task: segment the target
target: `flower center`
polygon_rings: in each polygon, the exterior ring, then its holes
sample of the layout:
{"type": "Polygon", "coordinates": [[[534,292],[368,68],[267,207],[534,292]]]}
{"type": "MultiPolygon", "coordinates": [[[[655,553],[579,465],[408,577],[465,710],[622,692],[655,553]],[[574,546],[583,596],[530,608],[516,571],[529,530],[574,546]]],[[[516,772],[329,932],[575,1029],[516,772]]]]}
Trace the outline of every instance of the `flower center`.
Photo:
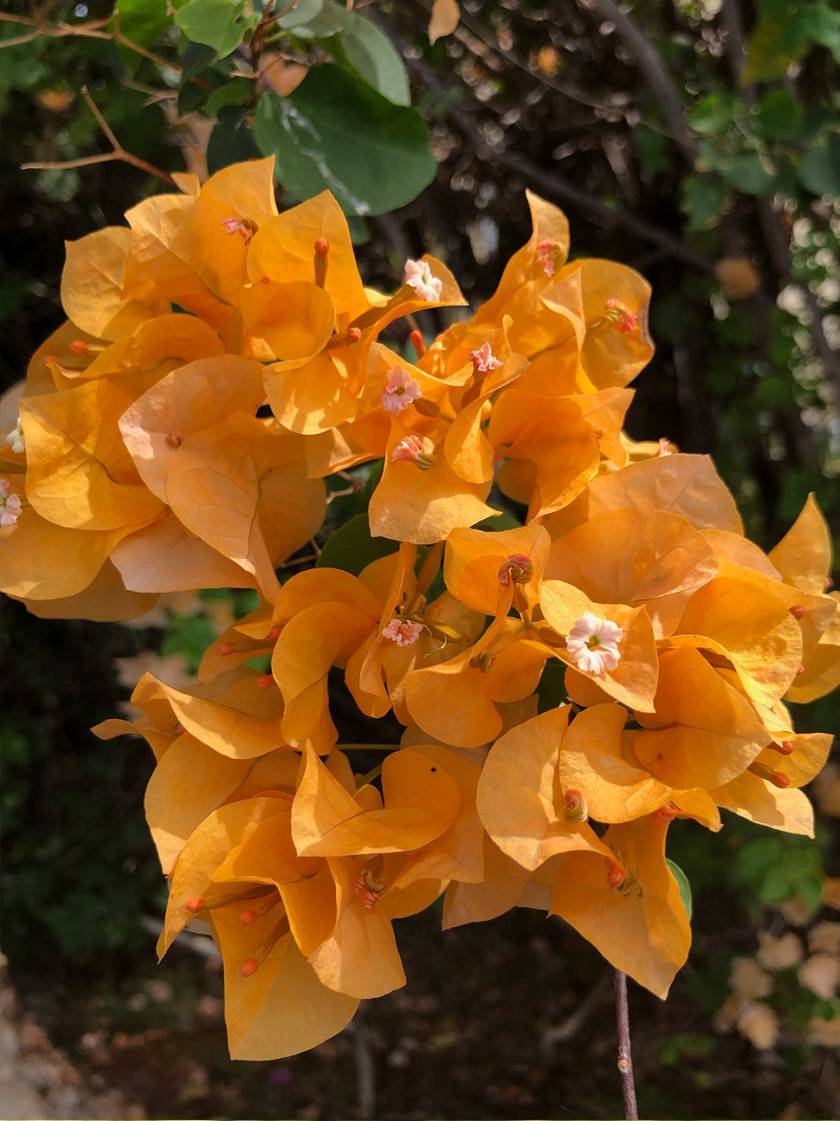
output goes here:
{"type": "Polygon", "coordinates": [[[404,370],[398,367],[387,371],[386,383],[381,400],[382,407],[386,412],[399,413],[406,409],[415,401],[423,397],[419,383],[404,370]]]}
{"type": "Polygon", "coordinates": [[[238,234],[242,237],[246,245],[248,245],[257,231],[257,227],[256,223],[249,219],[232,216],[221,220],[221,224],[227,234],[238,234]]]}
{"type": "Polygon", "coordinates": [[[406,462],[411,463],[423,470],[427,470],[433,466],[436,461],[436,457],[434,453],[434,446],[428,438],[413,434],[400,440],[393,450],[391,456],[392,462],[406,462]]]}
{"type": "Polygon", "coordinates": [[[623,637],[623,630],[611,621],[587,612],[578,619],[568,633],[566,641],[567,651],[575,665],[579,670],[600,676],[616,667],[622,657],[618,646],[623,637]]]}
{"type": "Polygon", "coordinates": [[[442,280],[434,276],[428,262],[424,260],[419,261],[410,259],[404,265],[404,283],[414,289],[417,296],[427,302],[435,302],[439,300],[442,292],[442,280]]]}

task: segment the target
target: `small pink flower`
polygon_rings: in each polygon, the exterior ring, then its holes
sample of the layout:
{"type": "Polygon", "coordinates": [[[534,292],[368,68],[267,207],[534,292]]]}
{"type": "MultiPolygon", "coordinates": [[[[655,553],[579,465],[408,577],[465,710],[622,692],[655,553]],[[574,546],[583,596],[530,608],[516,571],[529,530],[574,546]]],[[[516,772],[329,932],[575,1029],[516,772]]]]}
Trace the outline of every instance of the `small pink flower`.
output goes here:
{"type": "Polygon", "coordinates": [[[621,333],[631,333],[637,329],[639,324],[639,318],[638,313],[632,312],[620,301],[614,298],[610,298],[605,301],[606,317],[614,326],[615,330],[621,333]]]}
{"type": "Polygon", "coordinates": [[[537,258],[546,276],[550,278],[554,276],[557,270],[557,258],[559,247],[556,243],[549,241],[543,241],[537,244],[537,258]]]}
{"type": "Polygon", "coordinates": [[[382,632],[382,637],[400,646],[411,646],[418,640],[425,628],[423,624],[408,620],[404,620],[396,617],[391,619],[382,632]]]}
{"type": "Polygon", "coordinates": [[[393,450],[391,456],[392,462],[409,462],[423,469],[429,469],[435,463],[434,446],[430,440],[424,437],[413,434],[400,440],[393,450]]]}
{"type": "Polygon", "coordinates": [[[442,281],[434,276],[428,261],[408,259],[404,267],[404,283],[413,288],[418,296],[427,302],[435,302],[439,300],[442,292],[442,281]]]}
{"type": "Polygon", "coordinates": [[[22,511],[22,500],[17,494],[11,493],[11,486],[7,479],[0,479],[0,527],[5,528],[16,526],[22,511]]]}
{"type": "Polygon", "coordinates": [[[257,228],[254,222],[249,219],[244,219],[234,216],[221,219],[221,224],[228,234],[240,234],[247,246],[256,232],[257,228]]]}
{"type": "Polygon", "coordinates": [[[586,612],[574,624],[567,636],[566,644],[567,650],[579,670],[600,676],[616,667],[621,657],[618,645],[623,637],[623,630],[611,621],[599,617],[590,612],[586,612]]]}
{"type": "Polygon", "coordinates": [[[423,396],[420,386],[405,370],[397,367],[388,371],[386,384],[381,401],[382,407],[385,411],[396,414],[409,407],[414,401],[423,396]]]}
{"type": "Polygon", "coordinates": [[[471,358],[475,372],[488,373],[502,366],[502,361],[495,357],[489,342],[484,342],[479,348],[471,353],[471,358]]]}

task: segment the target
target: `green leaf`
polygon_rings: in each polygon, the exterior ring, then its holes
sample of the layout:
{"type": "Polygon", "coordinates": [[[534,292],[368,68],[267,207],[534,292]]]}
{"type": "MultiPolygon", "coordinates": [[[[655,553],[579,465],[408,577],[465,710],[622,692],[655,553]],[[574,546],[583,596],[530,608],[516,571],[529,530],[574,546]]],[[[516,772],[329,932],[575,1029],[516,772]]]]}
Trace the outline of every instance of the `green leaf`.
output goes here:
{"type": "Polygon", "coordinates": [[[335,43],[331,48],[338,62],[356,72],[360,77],[394,104],[406,106],[411,102],[408,75],[401,57],[387,36],[371,21],[352,12],[340,11],[342,30],[335,43]]]}
{"type": "Polygon", "coordinates": [[[220,111],[218,120],[211,134],[207,150],[207,159],[208,171],[212,174],[221,168],[236,162],[252,159],[259,155],[243,107],[227,106],[220,111]]]}
{"type": "Polygon", "coordinates": [[[794,97],[786,89],[769,91],[759,102],[756,110],[757,126],[763,137],[771,140],[788,138],[796,136],[802,128],[803,120],[800,108],[794,97]]]}
{"type": "Polygon", "coordinates": [[[681,203],[683,211],[688,216],[688,230],[697,231],[708,227],[720,216],[726,201],[726,187],[724,181],[717,174],[708,173],[688,176],[683,180],[681,203]]]}
{"type": "Polygon", "coordinates": [[[568,699],[565,687],[565,675],[566,665],[556,660],[549,660],[545,665],[537,688],[538,700],[538,711],[541,713],[566,703],[568,699]]]}
{"type": "Polygon", "coordinates": [[[242,106],[250,100],[254,92],[254,86],[246,79],[241,79],[224,84],[217,89],[207,98],[205,111],[208,116],[215,117],[227,106],[242,106]]]}
{"type": "Polygon", "coordinates": [[[840,9],[831,7],[825,1],[807,6],[802,15],[802,20],[805,32],[810,39],[831,51],[836,62],[840,63],[840,9]]]}
{"type": "Polygon", "coordinates": [[[244,0],[191,0],[175,14],[175,22],[190,40],[213,48],[221,59],[226,57],[239,46],[247,32],[256,25],[258,17],[254,14],[246,15],[244,0]]]}
{"type": "Polygon", "coordinates": [[[348,214],[364,216],[384,213],[403,206],[417,196],[433,179],[438,165],[428,147],[428,133],[424,121],[414,109],[394,105],[371,87],[338,66],[326,64],[312,68],[302,83],[286,98],[270,92],[262,95],[255,115],[254,136],[263,155],[277,154],[277,175],[293,197],[304,200],[328,187],[348,214]]]}
{"type": "Polygon", "coordinates": [[[187,661],[190,672],[196,672],[205,650],[217,638],[217,631],[205,614],[175,615],[169,620],[165,637],[161,647],[162,655],[182,654],[187,661]]]}
{"type": "Polygon", "coordinates": [[[277,22],[278,26],[285,30],[297,30],[304,25],[309,24],[320,15],[324,6],[324,0],[298,0],[297,4],[293,10],[280,18],[277,22]]]}
{"type": "Polygon", "coordinates": [[[332,567],[342,569],[357,575],[367,565],[398,550],[398,543],[384,538],[371,538],[368,517],[366,512],[353,517],[332,533],[324,545],[317,562],[317,567],[332,567]]]}
{"type": "MultiPolygon", "coordinates": [[[[114,11],[119,18],[119,28],[123,35],[138,45],[149,48],[170,25],[172,18],[168,9],[167,0],[117,0],[114,11]]],[[[174,7],[178,8],[184,5],[185,0],[175,0],[174,7]]]]}
{"type": "Polygon", "coordinates": [[[691,109],[687,112],[687,119],[690,126],[694,131],[703,134],[711,134],[719,132],[726,128],[735,119],[739,106],[743,103],[735,95],[726,93],[717,93],[706,96],[691,109]]]}
{"type": "Polygon", "coordinates": [[[693,915],[693,900],[691,886],[689,881],[686,875],[680,866],[670,859],[666,858],[666,862],[678,885],[680,896],[690,923],[693,915]]]}
{"type": "Polygon", "coordinates": [[[840,193],[840,134],[836,133],[829,136],[813,148],[801,159],[798,169],[799,178],[804,186],[815,195],[835,195],[840,193]]]}
{"type": "Polygon", "coordinates": [[[809,45],[807,20],[807,7],[798,0],[765,0],[760,6],[759,15],[746,46],[747,59],[741,75],[741,85],[783,78],[791,65],[806,55],[809,45]]]}
{"type": "Polygon", "coordinates": [[[671,164],[671,144],[668,138],[661,133],[642,125],[638,125],[631,133],[632,139],[637,151],[643,178],[648,179],[657,174],[668,169],[671,164]]]}
{"type": "Polygon", "coordinates": [[[181,86],[186,85],[190,80],[210,67],[217,59],[216,51],[212,48],[203,44],[188,42],[181,56],[181,86]]]}
{"type": "Polygon", "coordinates": [[[503,510],[496,516],[489,517],[476,524],[474,528],[486,531],[499,531],[522,528],[522,522],[508,512],[503,510]]]}
{"type": "Polygon", "coordinates": [[[776,189],[776,181],[775,168],[766,157],[755,152],[735,156],[724,168],[724,177],[731,187],[740,193],[763,197],[773,194],[776,189]]]}
{"type": "Polygon", "coordinates": [[[316,2],[307,3],[307,0],[301,0],[299,7],[278,21],[279,26],[290,31],[299,39],[324,41],[340,33],[344,25],[342,20],[345,10],[332,3],[316,2]]]}

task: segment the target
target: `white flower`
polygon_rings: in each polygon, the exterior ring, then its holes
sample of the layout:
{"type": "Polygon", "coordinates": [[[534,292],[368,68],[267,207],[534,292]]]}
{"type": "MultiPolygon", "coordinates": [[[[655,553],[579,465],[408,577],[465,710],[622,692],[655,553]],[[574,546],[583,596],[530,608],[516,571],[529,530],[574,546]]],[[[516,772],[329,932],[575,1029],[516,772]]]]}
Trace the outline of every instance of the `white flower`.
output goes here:
{"type": "Polygon", "coordinates": [[[423,396],[419,383],[415,380],[404,370],[397,367],[388,371],[386,385],[382,395],[381,403],[384,410],[391,413],[399,413],[410,406],[414,401],[423,396]]]}
{"type": "Polygon", "coordinates": [[[413,288],[418,296],[427,302],[434,302],[439,300],[442,292],[442,281],[434,276],[427,261],[408,259],[404,267],[404,283],[413,288]]]}
{"type": "Polygon", "coordinates": [[[14,454],[22,454],[25,449],[25,440],[21,424],[20,418],[18,418],[15,426],[6,436],[6,441],[14,454]]]}
{"type": "Polygon", "coordinates": [[[586,612],[574,624],[567,636],[566,644],[568,652],[579,670],[600,676],[616,667],[621,657],[618,645],[623,637],[623,630],[611,621],[599,617],[590,612],[586,612]]]}
{"type": "Polygon", "coordinates": [[[471,352],[471,358],[475,372],[487,373],[500,367],[504,364],[495,356],[489,343],[485,341],[478,349],[471,352]]]}
{"type": "Polygon", "coordinates": [[[16,525],[22,511],[22,502],[20,497],[16,494],[11,493],[11,486],[7,479],[0,479],[0,527],[7,528],[16,525]]]}
{"type": "Polygon", "coordinates": [[[382,637],[391,641],[399,646],[409,646],[415,644],[425,628],[423,624],[408,620],[404,620],[396,617],[391,619],[382,632],[382,637]]]}

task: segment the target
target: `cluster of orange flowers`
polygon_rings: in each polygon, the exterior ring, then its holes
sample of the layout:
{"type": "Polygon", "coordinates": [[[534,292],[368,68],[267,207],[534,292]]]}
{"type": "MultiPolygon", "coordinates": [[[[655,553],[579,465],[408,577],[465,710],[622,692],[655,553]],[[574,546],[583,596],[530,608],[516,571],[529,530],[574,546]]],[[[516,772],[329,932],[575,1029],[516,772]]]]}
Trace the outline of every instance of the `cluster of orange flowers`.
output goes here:
{"type": "Polygon", "coordinates": [[[228,1028],[233,1057],[265,1059],[302,1051],[343,1029],[359,1003],[405,983],[392,923],[443,899],[443,926],[490,919],[517,905],[564,918],[617,967],[663,998],[690,948],[689,918],[664,850],[675,817],[720,830],[720,806],[771,827],[810,835],[813,811],[801,788],[822,768],[830,737],[795,733],[785,702],[815,699],[840,682],[840,598],[826,593],[831,541],[813,499],[770,555],[747,540],[733,500],[706,457],[680,454],[666,441],[638,445],[621,432],[632,380],[650,359],[647,283],[629,268],[598,259],[567,263],[568,225],[560,210],[532,195],[533,237],[510,259],[494,297],[427,345],[413,332],[414,363],[378,339],[389,323],[424,309],[465,304],[451,273],[433,256],[406,262],[403,284],[390,297],[364,287],[341,210],[328,193],[277,214],[270,159],[226,168],[203,185],[179,175],[181,193],[149,198],[127,213],[128,228],[107,228],[69,244],[61,292],[68,320],[34,356],[18,411],[1,448],[0,555],[1,588],[39,614],[118,619],[140,614],[159,593],[216,586],[257,588],[261,605],[207,649],[195,688],[180,691],[145,674],[131,698],[142,719],[106,721],[98,735],[142,734],[157,756],[145,807],[171,893],[160,952],[191,922],[208,924],[224,958],[228,1028]],[[323,525],[326,477],[376,459],[384,465],[369,506],[370,533],[396,544],[358,574],[317,566],[279,583],[275,571],[323,525]],[[371,772],[353,773],[361,744],[341,744],[330,706],[336,667],[358,712],[374,719],[393,713],[405,732],[371,772]],[[539,687],[546,665],[564,672],[568,702],[539,711],[539,687]],[[493,486],[527,511],[523,526],[494,532],[493,486]],[[269,655],[270,675],[250,665],[269,655]]]}

